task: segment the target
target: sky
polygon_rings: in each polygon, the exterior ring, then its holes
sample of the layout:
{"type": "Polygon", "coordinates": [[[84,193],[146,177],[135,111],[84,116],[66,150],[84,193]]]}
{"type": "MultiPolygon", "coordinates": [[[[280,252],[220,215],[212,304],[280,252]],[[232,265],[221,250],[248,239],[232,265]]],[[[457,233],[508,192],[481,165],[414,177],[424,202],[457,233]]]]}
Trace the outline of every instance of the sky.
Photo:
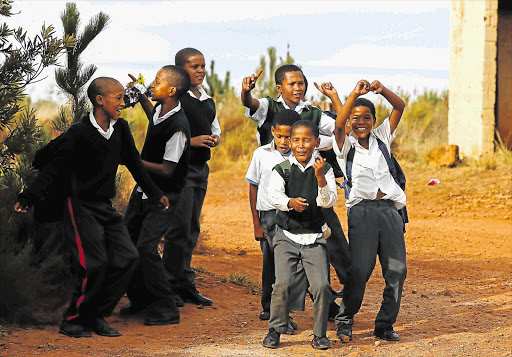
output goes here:
{"type": "MultiPolygon", "coordinates": [[[[401,89],[410,93],[426,90],[440,91],[448,89],[449,65],[450,0],[380,1],[189,1],[96,1],[75,1],[81,16],[82,28],[95,15],[102,11],[110,16],[110,24],[91,44],[82,55],[83,63],[96,65],[98,69],[94,77],[107,76],[116,78],[123,84],[129,82],[128,72],[136,76],[141,73],[149,83],[163,65],[174,64],[174,54],[183,47],[195,47],[204,54],[208,69],[211,60],[215,60],[215,71],[222,79],[229,70],[232,84],[239,93],[243,77],[257,72],[261,57],[271,46],[276,48],[278,57],[285,57],[288,45],[291,55],[307,77],[309,83],[331,81],[341,95],[348,95],[359,79],[379,80],[387,87],[393,90],[401,89]]],[[[38,0],[15,0],[12,10],[18,14],[4,20],[11,26],[22,26],[32,37],[39,32],[43,24],[54,25],[57,34],[63,33],[60,17],[67,1],[38,0]]],[[[44,71],[45,80],[26,89],[33,100],[46,99],[61,101],[65,98],[54,84],[54,67],[44,71]]],[[[307,94],[312,99],[319,97],[319,92],[311,85],[307,94]]],[[[65,56],[59,61],[64,64],[65,56]]]]}

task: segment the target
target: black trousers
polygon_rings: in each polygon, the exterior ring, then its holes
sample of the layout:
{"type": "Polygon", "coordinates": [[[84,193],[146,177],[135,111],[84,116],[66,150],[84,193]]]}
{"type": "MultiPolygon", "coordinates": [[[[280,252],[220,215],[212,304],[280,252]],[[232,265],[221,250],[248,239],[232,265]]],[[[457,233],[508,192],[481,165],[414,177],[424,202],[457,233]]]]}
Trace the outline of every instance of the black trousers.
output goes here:
{"type": "Polygon", "coordinates": [[[153,312],[172,312],[176,310],[175,302],[158,249],[159,243],[172,223],[180,192],[166,194],[169,200],[169,210],[164,210],[156,203],[148,199],[142,199],[142,193],[137,191],[137,186],[134,187],[124,219],[133,242],[136,246],[139,254],[139,262],[127,290],[127,294],[131,302],[137,305],[147,307],[153,312]]]}
{"type": "Polygon", "coordinates": [[[345,284],[348,279],[349,272],[351,264],[351,258],[349,250],[349,245],[346,238],[337,215],[332,207],[328,208],[323,208],[322,213],[327,224],[331,230],[331,234],[329,238],[326,239],[328,256],[330,264],[333,266],[341,284],[345,284]]]}
{"type": "Polygon", "coordinates": [[[382,270],[385,286],[380,310],[375,321],[375,329],[382,329],[390,327],[396,322],[400,307],[403,284],[406,277],[406,254],[403,230],[403,221],[392,201],[386,200],[364,200],[349,209],[348,217],[349,233],[349,245],[352,258],[351,274],[344,288],[342,303],[340,307],[340,312],[336,317],[336,323],[341,324],[353,325],[353,317],[359,310],[363,300],[366,284],[372,273],[376,263],[376,256],[378,255],[382,270]]]}
{"type": "Polygon", "coordinates": [[[138,253],[130,238],[125,224],[122,217],[113,207],[110,201],[85,201],[68,198],[66,202],[66,207],[64,219],[64,226],[66,238],[77,273],[77,281],[69,307],[64,313],[64,318],[68,320],[78,319],[83,323],[92,323],[97,317],[110,315],[125,291],[137,262],[138,258],[138,253]]]}

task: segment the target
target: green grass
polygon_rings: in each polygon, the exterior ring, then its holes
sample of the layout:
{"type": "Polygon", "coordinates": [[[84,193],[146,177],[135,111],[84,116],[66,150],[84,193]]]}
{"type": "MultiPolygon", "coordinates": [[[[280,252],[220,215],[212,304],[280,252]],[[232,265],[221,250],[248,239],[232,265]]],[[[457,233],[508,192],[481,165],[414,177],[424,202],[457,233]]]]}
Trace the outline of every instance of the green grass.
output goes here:
{"type": "Polygon", "coordinates": [[[222,278],[223,283],[224,282],[231,283],[237,285],[245,287],[249,287],[252,283],[251,282],[251,277],[248,273],[242,272],[229,272],[228,276],[222,278]]]}

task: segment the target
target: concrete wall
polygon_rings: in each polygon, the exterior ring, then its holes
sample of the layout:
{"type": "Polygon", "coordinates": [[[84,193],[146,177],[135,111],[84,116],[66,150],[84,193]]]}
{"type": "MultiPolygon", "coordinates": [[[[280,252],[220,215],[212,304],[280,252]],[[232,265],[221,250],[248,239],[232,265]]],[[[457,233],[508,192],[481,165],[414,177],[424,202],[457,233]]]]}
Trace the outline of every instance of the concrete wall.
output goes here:
{"type": "Polygon", "coordinates": [[[497,41],[498,45],[497,66],[497,94],[496,117],[496,123],[497,129],[502,140],[509,149],[512,149],[512,5],[509,1],[506,6],[504,2],[500,2],[498,10],[498,37],[497,41]]]}
{"type": "Polygon", "coordinates": [[[451,31],[450,42],[451,51],[450,62],[449,119],[448,131],[449,137],[449,143],[459,146],[461,156],[477,156],[494,150],[495,112],[496,86],[496,66],[497,16],[498,0],[452,0],[452,6],[450,18],[451,31]]]}

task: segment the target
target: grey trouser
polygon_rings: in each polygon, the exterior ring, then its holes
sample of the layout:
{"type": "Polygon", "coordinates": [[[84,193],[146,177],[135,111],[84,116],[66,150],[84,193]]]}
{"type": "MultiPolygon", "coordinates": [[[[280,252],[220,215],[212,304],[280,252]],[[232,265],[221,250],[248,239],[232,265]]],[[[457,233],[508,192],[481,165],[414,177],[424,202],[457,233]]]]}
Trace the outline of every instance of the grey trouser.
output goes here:
{"type": "Polygon", "coordinates": [[[383,299],[380,310],[375,321],[375,328],[380,329],[391,327],[396,321],[400,306],[403,284],[406,277],[406,254],[403,230],[403,222],[393,202],[388,200],[364,200],[350,208],[348,213],[349,239],[349,245],[352,256],[351,272],[349,279],[345,285],[340,312],[336,317],[337,324],[353,325],[353,317],[360,310],[365,290],[365,286],[371,275],[376,263],[377,254],[382,268],[382,273],[386,284],[383,293],[383,299]]]}
{"type": "Polygon", "coordinates": [[[331,288],[328,279],[328,264],[325,239],[321,238],[317,239],[315,243],[308,245],[303,245],[296,243],[287,237],[281,228],[277,227],[273,242],[275,259],[275,269],[276,281],[273,289],[271,301],[271,316],[269,322],[269,328],[273,328],[278,332],[283,333],[288,330],[289,297],[295,274],[297,273],[297,265],[302,261],[303,268],[303,272],[306,276],[310,286],[309,290],[313,296],[314,301],[313,305],[314,309],[314,327],[313,331],[316,336],[326,336],[329,306],[332,299],[331,288]]]}
{"type": "MultiPolygon", "coordinates": [[[[261,302],[263,310],[270,311],[271,298],[273,287],[275,280],[275,272],[274,255],[273,240],[276,230],[276,226],[274,220],[276,212],[275,210],[268,211],[259,211],[259,220],[268,239],[260,241],[260,247],[263,255],[262,274],[262,293],[261,302]]],[[[303,271],[302,264],[299,264],[298,269],[292,278],[293,282],[290,287],[289,310],[294,311],[303,311],[305,307],[305,295],[309,285],[307,278],[303,271]]]]}

